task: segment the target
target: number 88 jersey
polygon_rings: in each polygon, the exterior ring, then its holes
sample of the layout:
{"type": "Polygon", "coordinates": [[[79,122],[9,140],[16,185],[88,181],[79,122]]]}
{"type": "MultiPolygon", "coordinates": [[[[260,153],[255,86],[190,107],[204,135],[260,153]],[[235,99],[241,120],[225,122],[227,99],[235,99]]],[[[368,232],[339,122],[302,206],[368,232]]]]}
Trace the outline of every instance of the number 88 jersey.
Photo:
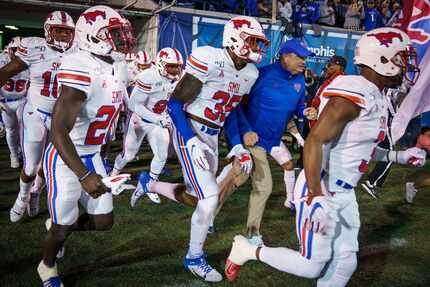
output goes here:
{"type": "MultiPolygon", "coordinates": [[[[8,100],[15,100],[20,99],[26,96],[29,82],[29,70],[25,70],[9,79],[5,85],[0,89],[0,96],[8,100]]],[[[8,64],[11,60],[7,53],[2,53],[0,56],[0,68],[8,64]]]]}
{"type": "Polygon", "coordinates": [[[105,143],[107,135],[111,127],[117,118],[124,100],[126,100],[128,76],[126,62],[115,62],[112,64],[105,62],[86,51],[81,50],[63,58],[62,64],[58,74],[58,81],[59,87],[66,86],[82,91],[86,94],[86,99],[82,105],[74,126],[70,133],[70,136],[79,155],[85,155],[100,152],[101,146],[105,143]]]}
{"type": "Polygon", "coordinates": [[[186,108],[186,112],[213,123],[218,126],[222,127],[226,118],[233,109],[240,103],[242,96],[249,93],[258,76],[258,71],[254,64],[250,63],[240,70],[236,69],[233,62],[226,49],[215,48],[208,46],[204,46],[195,49],[187,60],[186,73],[190,74],[202,81],[203,85],[199,95],[186,108]]]}
{"type": "Polygon", "coordinates": [[[28,100],[30,101],[34,108],[46,113],[52,113],[52,110],[58,95],[57,78],[57,73],[61,63],[61,58],[72,51],[72,48],[63,53],[54,50],[47,45],[45,39],[37,37],[30,37],[22,39],[22,40],[16,54],[29,68],[30,74],[30,86],[28,90],[28,100]]]}

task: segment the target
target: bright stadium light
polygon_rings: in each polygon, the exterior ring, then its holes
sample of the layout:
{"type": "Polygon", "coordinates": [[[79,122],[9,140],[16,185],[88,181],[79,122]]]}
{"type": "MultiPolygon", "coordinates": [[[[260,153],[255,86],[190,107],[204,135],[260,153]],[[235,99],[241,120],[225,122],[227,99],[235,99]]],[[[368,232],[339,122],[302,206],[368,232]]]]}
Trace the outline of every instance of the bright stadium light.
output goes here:
{"type": "Polygon", "coordinates": [[[13,30],[19,30],[19,28],[13,25],[5,25],[5,29],[6,28],[13,30]]]}
{"type": "Polygon", "coordinates": [[[4,31],[0,30],[0,34],[3,34],[3,32],[4,31]]]}

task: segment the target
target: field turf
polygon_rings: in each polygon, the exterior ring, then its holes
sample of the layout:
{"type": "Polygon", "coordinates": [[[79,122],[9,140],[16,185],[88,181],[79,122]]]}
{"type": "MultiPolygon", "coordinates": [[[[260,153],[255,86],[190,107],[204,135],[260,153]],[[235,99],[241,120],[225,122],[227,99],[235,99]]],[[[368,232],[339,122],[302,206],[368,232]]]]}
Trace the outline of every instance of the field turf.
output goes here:
{"type": "MultiPolygon", "coordinates": [[[[58,265],[65,286],[208,286],[316,286],[315,281],[300,278],[279,272],[261,263],[252,262],[243,267],[237,281],[233,284],[224,281],[218,284],[207,284],[195,278],[183,268],[182,261],[187,248],[192,208],[176,204],[163,198],[160,206],[150,204],[146,198],[133,210],[129,206],[130,192],[125,192],[114,199],[115,225],[111,231],[78,233],[71,235],[66,244],[66,254],[58,265]]],[[[401,286],[430,286],[430,194],[425,189],[419,192],[413,205],[407,205],[404,200],[404,181],[413,179],[414,170],[406,167],[395,166],[386,183],[379,200],[373,200],[358,187],[357,192],[361,215],[359,266],[348,286],[354,287],[401,286]]],[[[17,196],[19,171],[9,169],[9,154],[3,138],[0,143],[0,286],[40,286],[36,268],[41,258],[43,238],[45,234],[44,222],[48,215],[45,202],[47,196],[43,194],[41,213],[35,218],[25,217],[21,222],[13,224],[9,222],[9,210],[17,196]]],[[[221,272],[234,235],[244,231],[250,185],[250,181],[240,188],[225,205],[216,222],[217,233],[208,236],[205,249],[210,263],[221,272]]],[[[266,245],[298,248],[294,227],[294,214],[283,207],[285,196],[281,169],[272,161],[272,169],[274,181],[274,191],[268,203],[263,221],[262,231],[266,245]]],[[[137,175],[141,169],[148,169],[151,153],[146,144],[141,151],[139,160],[129,164],[126,171],[137,175]]],[[[173,170],[173,176],[165,179],[173,182],[182,180],[177,161],[173,159],[168,161],[168,167],[173,170]]],[[[111,159],[119,152],[119,144],[115,144],[111,159]]]]}

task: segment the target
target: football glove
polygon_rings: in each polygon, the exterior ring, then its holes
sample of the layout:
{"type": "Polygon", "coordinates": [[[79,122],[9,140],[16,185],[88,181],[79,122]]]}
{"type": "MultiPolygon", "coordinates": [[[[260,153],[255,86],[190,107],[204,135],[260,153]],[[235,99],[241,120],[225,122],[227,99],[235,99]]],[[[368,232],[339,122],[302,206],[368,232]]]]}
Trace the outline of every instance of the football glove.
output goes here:
{"type": "Polygon", "coordinates": [[[244,148],[242,144],[236,144],[231,150],[227,156],[228,159],[234,156],[235,157],[239,159],[239,162],[241,167],[241,171],[245,174],[249,175],[251,173],[253,165],[252,159],[250,154],[248,150],[244,148]]]}
{"type": "Polygon", "coordinates": [[[412,147],[403,151],[389,151],[388,156],[389,160],[400,164],[410,164],[414,166],[421,167],[425,165],[426,157],[426,151],[422,149],[416,147],[412,147]]]}
{"type": "Polygon", "coordinates": [[[215,156],[214,152],[212,150],[207,144],[203,142],[195,136],[194,136],[187,141],[186,146],[189,151],[190,151],[193,162],[201,169],[204,170],[209,170],[210,166],[208,162],[206,157],[205,152],[206,151],[214,156],[215,156]]]}
{"type": "Polygon", "coordinates": [[[109,176],[102,179],[102,181],[110,190],[111,188],[111,193],[114,195],[118,195],[123,191],[127,189],[135,189],[135,186],[129,184],[125,184],[127,181],[131,179],[131,174],[118,174],[120,175],[113,176],[109,176]]]}
{"type": "Polygon", "coordinates": [[[158,122],[159,125],[163,128],[170,128],[172,127],[172,123],[170,117],[166,114],[165,116],[163,115],[158,122]]]}

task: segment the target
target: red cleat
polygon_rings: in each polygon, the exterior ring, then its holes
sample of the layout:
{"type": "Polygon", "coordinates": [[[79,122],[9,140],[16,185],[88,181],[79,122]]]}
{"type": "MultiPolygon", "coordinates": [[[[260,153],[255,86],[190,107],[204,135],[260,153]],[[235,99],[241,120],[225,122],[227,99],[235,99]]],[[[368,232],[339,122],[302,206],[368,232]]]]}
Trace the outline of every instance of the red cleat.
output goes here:
{"type": "Polygon", "coordinates": [[[228,281],[232,282],[235,281],[240,270],[241,266],[234,263],[229,259],[226,260],[225,270],[225,274],[228,280],[228,281]]]}

